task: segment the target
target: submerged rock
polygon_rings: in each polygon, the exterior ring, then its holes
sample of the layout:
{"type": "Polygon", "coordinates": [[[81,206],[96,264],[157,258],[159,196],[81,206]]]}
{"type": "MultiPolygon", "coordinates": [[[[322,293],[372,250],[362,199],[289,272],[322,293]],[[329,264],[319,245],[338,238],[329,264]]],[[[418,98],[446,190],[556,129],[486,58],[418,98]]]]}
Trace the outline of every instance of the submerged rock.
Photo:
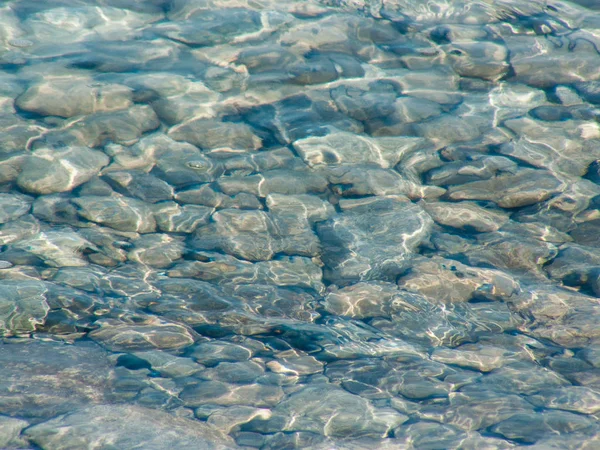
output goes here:
{"type": "Polygon", "coordinates": [[[126,197],[82,196],[71,200],[78,208],[77,213],[86,219],[99,224],[105,225],[120,231],[128,231],[144,233],[150,233],[155,231],[156,225],[152,210],[149,205],[142,201],[126,197]]]}
{"type": "Polygon", "coordinates": [[[109,445],[124,448],[141,445],[148,449],[160,449],[167,447],[189,447],[200,446],[208,450],[223,450],[235,448],[233,440],[208,424],[173,415],[167,412],[134,405],[97,405],[90,407],[76,410],[30,428],[25,432],[28,438],[41,447],[64,448],[87,447],[101,445],[109,445]]]}
{"type": "Polygon", "coordinates": [[[478,268],[465,265],[457,261],[434,257],[430,259],[417,260],[411,268],[409,273],[398,280],[399,286],[404,289],[422,294],[433,302],[451,303],[456,302],[467,302],[475,298],[498,299],[506,299],[518,293],[520,289],[518,282],[509,275],[504,273],[499,270],[478,268]]]}
{"type": "Polygon", "coordinates": [[[47,301],[46,294],[48,289],[43,282],[35,280],[3,280],[0,289],[0,335],[5,336],[21,335],[33,332],[45,323],[50,307],[47,301]]]}
{"type": "Polygon", "coordinates": [[[131,324],[113,319],[103,319],[95,323],[101,327],[88,334],[90,338],[112,351],[130,351],[160,349],[175,349],[185,347],[194,343],[196,336],[184,326],[176,323],[171,323],[154,318],[148,318],[145,322],[131,324]]]}
{"type": "Polygon", "coordinates": [[[191,277],[220,284],[237,284],[256,283],[273,284],[277,286],[295,286],[304,288],[313,289],[318,292],[322,292],[326,289],[322,281],[323,274],[320,266],[310,259],[303,257],[281,257],[276,260],[253,263],[246,261],[240,260],[232,256],[215,253],[200,253],[196,256],[199,261],[188,261],[177,264],[166,273],[171,277],[191,277]]]}
{"type": "Polygon", "coordinates": [[[515,208],[534,204],[545,200],[561,190],[563,184],[546,170],[521,169],[514,175],[502,175],[483,181],[476,181],[462,185],[451,187],[447,193],[449,200],[490,200],[504,208],[515,208]]]}
{"type": "Polygon", "coordinates": [[[33,85],[17,98],[15,103],[17,107],[25,111],[32,112],[43,115],[58,116],[67,118],[80,115],[85,115],[100,112],[114,111],[129,108],[132,104],[132,92],[124,85],[95,83],[90,79],[74,79],[71,75],[69,77],[52,79],[33,85]]]}
{"type": "Polygon", "coordinates": [[[18,185],[25,191],[37,194],[46,194],[69,191],[86,182],[99,173],[102,168],[108,164],[109,159],[104,153],[84,147],[71,147],[63,149],[39,149],[32,153],[27,159],[17,180],[18,185]]]}
{"type": "Polygon", "coordinates": [[[317,230],[323,249],[322,258],[325,265],[325,278],[337,284],[346,284],[357,281],[376,280],[392,280],[406,269],[417,247],[428,238],[432,224],[431,218],[420,206],[392,198],[380,198],[374,197],[366,199],[342,214],[337,215],[328,221],[318,224],[317,230]]]}
{"type": "Polygon", "coordinates": [[[20,217],[26,214],[30,211],[33,199],[28,196],[17,194],[10,194],[0,193],[0,224],[4,224],[20,217]]]}
{"type": "Polygon", "coordinates": [[[212,120],[204,120],[200,119],[186,122],[180,125],[174,126],[169,132],[169,136],[178,141],[184,141],[197,146],[204,150],[208,150],[222,148],[252,150],[256,150],[260,148],[262,144],[261,139],[253,133],[250,127],[241,123],[220,122],[212,120]]]}
{"type": "Polygon", "coordinates": [[[49,341],[27,340],[29,341],[0,346],[0,368],[2,389],[5,393],[0,400],[0,413],[7,415],[43,419],[50,419],[59,414],[69,413],[75,409],[102,402],[113,401],[111,381],[113,375],[112,366],[106,354],[98,345],[91,342],[76,342],[72,345],[49,341]]]}
{"type": "Polygon", "coordinates": [[[196,238],[193,243],[194,247],[203,250],[221,250],[236,257],[252,261],[271,260],[275,254],[281,253],[290,255],[315,256],[319,254],[319,243],[306,220],[302,221],[296,216],[282,216],[261,211],[246,211],[234,209],[223,209],[212,214],[211,223],[196,230],[196,238]]]}

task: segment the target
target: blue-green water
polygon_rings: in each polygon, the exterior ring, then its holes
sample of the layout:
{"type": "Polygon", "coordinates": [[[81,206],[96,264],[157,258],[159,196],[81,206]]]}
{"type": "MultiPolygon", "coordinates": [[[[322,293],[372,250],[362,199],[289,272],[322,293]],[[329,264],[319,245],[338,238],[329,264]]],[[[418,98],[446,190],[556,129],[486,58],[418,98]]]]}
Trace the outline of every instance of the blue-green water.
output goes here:
{"type": "Polygon", "coordinates": [[[247,449],[596,449],[600,444],[600,3],[595,1],[481,0],[275,1],[269,0],[13,0],[0,5],[0,449],[242,448],[247,449]]]}

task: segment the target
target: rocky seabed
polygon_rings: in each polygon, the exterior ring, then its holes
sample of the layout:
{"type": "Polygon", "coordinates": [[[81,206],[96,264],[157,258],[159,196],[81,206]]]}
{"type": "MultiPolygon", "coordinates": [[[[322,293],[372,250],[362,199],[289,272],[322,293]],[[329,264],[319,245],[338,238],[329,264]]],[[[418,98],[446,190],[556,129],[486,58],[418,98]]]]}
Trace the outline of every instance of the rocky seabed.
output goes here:
{"type": "Polygon", "coordinates": [[[597,449],[600,445],[600,4],[593,0],[308,0],[11,0],[0,4],[0,446],[7,449],[428,449],[597,449]]]}

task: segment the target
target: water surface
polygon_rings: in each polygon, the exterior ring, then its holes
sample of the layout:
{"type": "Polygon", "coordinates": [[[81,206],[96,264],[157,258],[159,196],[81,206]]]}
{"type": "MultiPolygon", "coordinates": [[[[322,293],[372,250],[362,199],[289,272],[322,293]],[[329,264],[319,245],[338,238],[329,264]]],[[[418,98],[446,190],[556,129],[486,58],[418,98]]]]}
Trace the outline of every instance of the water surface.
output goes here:
{"type": "Polygon", "coordinates": [[[597,448],[600,429],[600,7],[595,1],[441,0],[254,1],[234,0],[13,0],[0,4],[0,447],[11,449],[145,448],[344,449],[420,449],[597,448]]]}

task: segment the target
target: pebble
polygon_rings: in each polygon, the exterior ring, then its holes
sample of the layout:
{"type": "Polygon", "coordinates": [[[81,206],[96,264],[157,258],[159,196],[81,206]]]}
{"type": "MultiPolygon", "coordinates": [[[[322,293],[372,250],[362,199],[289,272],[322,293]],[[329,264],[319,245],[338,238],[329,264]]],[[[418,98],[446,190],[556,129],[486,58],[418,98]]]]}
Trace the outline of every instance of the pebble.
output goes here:
{"type": "Polygon", "coordinates": [[[581,415],[560,411],[549,411],[533,414],[517,414],[495,425],[491,429],[492,431],[510,439],[525,443],[533,443],[544,438],[549,433],[560,434],[558,435],[580,432],[591,435],[597,433],[597,425],[590,419],[581,415]]]}
{"type": "Polygon", "coordinates": [[[284,393],[281,387],[257,384],[237,385],[230,384],[218,381],[202,381],[198,383],[190,385],[184,388],[179,397],[187,407],[197,407],[207,403],[224,406],[237,406],[244,405],[257,407],[261,408],[266,407],[272,407],[279,403],[284,397],[284,393]]]}
{"type": "Polygon", "coordinates": [[[166,273],[171,277],[191,277],[220,284],[243,283],[258,283],[273,284],[277,286],[293,286],[306,288],[321,292],[326,289],[322,281],[323,275],[320,265],[315,264],[314,260],[304,257],[281,257],[276,260],[253,263],[241,260],[231,256],[214,253],[207,253],[205,262],[200,261],[184,262],[177,264],[166,273]]]}
{"type": "Polygon", "coordinates": [[[93,86],[93,80],[84,78],[75,79],[71,77],[64,77],[36,84],[30,87],[16,99],[15,105],[22,110],[46,116],[57,116],[67,118],[101,112],[108,112],[126,109],[132,107],[132,93],[126,86],[115,84],[106,84],[98,86],[93,86]]]}
{"type": "Polygon", "coordinates": [[[70,191],[74,188],[86,182],[99,173],[102,168],[108,164],[109,159],[104,153],[84,147],[72,147],[63,149],[38,149],[31,154],[26,161],[17,179],[17,183],[24,191],[36,194],[47,194],[70,191]]]}
{"type": "Polygon", "coordinates": [[[356,164],[376,164],[384,168],[394,167],[405,156],[415,151],[424,145],[424,139],[405,137],[371,139],[346,132],[331,134],[321,137],[310,137],[295,141],[293,146],[300,156],[309,167],[317,167],[321,165],[356,164]]]}
{"type": "Polygon", "coordinates": [[[129,172],[110,172],[102,178],[116,191],[129,197],[134,197],[149,203],[155,203],[172,199],[174,194],[173,188],[166,182],[152,175],[142,172],[127,171],[129,172]]]}
{"type": "Polygon", "coordinates": [[[35,280],[3,280],[0,289],[2,293],[0,297],[2,306],[0,334],[3,336],[25,335],[34,331],[38,328],[44,325],[47,316],[50,309],[45,294],[47,290],[43,282],[35,280]]]}
{"type": "Polygon", "coordinates": [[[181,258],[185,249],[183,239],[178,236],[171,236],[167,234],[162,234],[155,233],[142,236],[133,242],[133,249],[128,252],[128,260],[159,268],[163,268],[168,267],[181,258]]]}
{"type": "MultiPolygon", "coordinates": [[[[76,341],[72,346],[59,342],[35,340],[28,339],[12,345],[3,345],[0,352],[2,380],[2,385],[5,392],[0,407],[0,412],[5,416],[20,416],[21,420],[31,420],[37,423],[41,420],[47,420],[83,407],[111,401],[111,365],[106,354],[95,343],[76,341]]],[[[2,286],[12,286],[12,288],[31,289],[31,282],[20,281],[18,286],[11,281],[3,280],[2,286]]]]}
{"type": "Polygon", "coordinates": [[[317,231],[323,245],[322,259],[325,264],[324,274],[326,279],[339,284],[375,279],[386,280],[393,279],[407,268],[415,248],[428,238],[432,220],[420,206],[390,198],[379,198],[375,197],[356,207],[325,222],[318,224],[317,231]]]}
{"type": "Polygon", "coordinates": [[[156,221],[158,229],[165,232],[184,233],[193,233],[199,227],[207,224],[214,209],[205,206],[189,205],[181,206],[174,202],[161,202],[152,208],[154,217],[156,221]]]}
{"type": "Polygon", "coordinates": [[[173,139],[190,143],[204,150],[209,150],[223,148],[228,148],[234,150],[258,150],[262,145],[261,139],[252,132],[251,128],[244,124],[240,123],[232,123],[198,119],[186,122],[171,128],[168,134],[173,139]]]}
{"type": "Polygon", "coordinates": [[[500,175],[488,180],[476,181],[452,187],[448,190],[447,195],[450,200],[489,200],[493,201],[502,208],[515,208],[530,205],[544,201],[561,190],[561,182],[547,171],[528,169],[521,169],[516,175],[500,175]]]}
{"type": "Polygon", "coordinates": [[[195,336],[185,326],[152,318],[148,318],[144,323],[130,324],[112,319],[101,319],[95,323],[100,327],[88,334],[90,338],[112,351],[136,351],[158,349],[176,349],[189,346],[195,342],[195,336]]]}
{"type": "Polygon", "coordinates": [[[43,447],[90,446],[99,441],[108,440],[118,447],[128,447],[142,444],[145,448],[157,448],[163,445],[183,447],[200,445],[208,450],[224,450],[234,447],[233,440],[210,425],[171,414],[165,411],[133,405],[106,405],[92,406],[76,410],[26,429],[26,436],[37,445],[43,447]],[[55,430],[61,431],[58,435],[55,430]]]}
{"type": "Polygon", "coordinates": [[[272,259],[274,255],[279,253],[291,255],[308,256],[317,256],[319,252],[319,241],[310,228],[307,221],[302,222],[293,216],[289,219],[285,216],[280,216],[262,211],[246,211],[235,209],[224,209],[214,213],[211,217],[211,223],[196,230],[196,238],[193,244],[195,248],[202,250],[219,250],[241,259],[252,261],[262,261],[272,259]]]}
{"type": "Polygon", "coordinates": [[[445,414],[444,422],[466,431],[483,430],[517,414],[534,414],[533,407],[534,406],[518,395],[503,394],[481,391],[483,392],[456,392],[449,395],[450,406],[445,414]]]}
{"type": "Polygon", "coordinates": [[[32,142],[33,149],[50,147],[59,149],[65,146],[79,146],[95,148],[100,147],[108,143],[114,143],[127,146],[136,143],[141,137],[143,133],[159,128],[160,123],[152,108],[147,105],[135,105],[128,109],[111,112],[101,112],[85,116],[71,121],[63,127],[50,130],[41,137],[32,142]]]}
{"type": "Polygon", "coordinates": [[[509,219],[507,215],[500,210],[493,210],[489,208],[484,208],[473,202],[462,201],[457,203],[439,202],[425,202],[421,205],[437,223],[459,229],[467,231],[473,230],[479,232],[491,232],[496,231],[504,225],[509,219]]]}
{"type": "Polygon", "coordinates": [[[47,265],[53,267],[71,267],[84,266],[88,264],[83,254],[84,251],[93,252],[98,249],[92,243],[85,239],[75,232],[67,229],[63,231],[59,230],[42,232],[34,237],[21,239],[20,241],[11,245],[11,248],[18,249],[29,254],[37,256],[47,265]]]}
{"type": "Polygon", "coordinates": [[[146,203],[139,200],[126,197],[83,196],[72,199],[72,203],[76,205],[78,214],[89,221],[108,226],[116,230],[146,233],[154,232],[156,228],[156,224],[151,207],[146,203]]]}
{"type": "Polygon", "coordinates": [[[16,194],[6,194],[2,193],[0,196],[0,224],[4,224],[19,218],[28,213],[31,208],[32,198],[28,196],[16,194]]]}

